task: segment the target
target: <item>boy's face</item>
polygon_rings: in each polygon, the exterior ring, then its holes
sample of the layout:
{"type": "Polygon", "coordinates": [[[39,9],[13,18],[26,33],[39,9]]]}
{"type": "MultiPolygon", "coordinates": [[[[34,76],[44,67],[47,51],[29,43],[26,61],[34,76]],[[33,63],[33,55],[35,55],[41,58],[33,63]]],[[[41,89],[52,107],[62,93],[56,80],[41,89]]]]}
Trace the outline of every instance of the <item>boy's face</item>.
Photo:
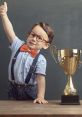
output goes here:
{"type": "Polygon", "coordinates": [[[29,35],[27,40],[27,44],[30,48],[34,49],[38,49],[39,50],[43,48],[43,49],[47,49],[49,46],[49,42],[48,44],[49,39],[47,33],[38,25],[34,27],[29,35]]]}

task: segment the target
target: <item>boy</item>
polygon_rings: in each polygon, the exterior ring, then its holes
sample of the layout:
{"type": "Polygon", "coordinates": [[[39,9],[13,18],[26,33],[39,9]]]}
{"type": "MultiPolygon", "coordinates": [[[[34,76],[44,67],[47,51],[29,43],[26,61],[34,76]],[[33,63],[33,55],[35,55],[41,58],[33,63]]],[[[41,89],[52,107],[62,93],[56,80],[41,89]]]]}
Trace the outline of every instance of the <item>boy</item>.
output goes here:
{"type": "Polygon", "coordinates": [[[53,37],[54,36],[53,31],[49,26],[48,24],[44,23],[39,23],[34,25],[29,33],[27,38],[26,41],[26,45],[25,42],[20,40],[16,35],[13,29],[13,27],[8,17],[7,13],[8,7],[7,9],[7,4],[5,1],[4,4],[0,6],[0,14],[2,21],[5,33],[6,33],[8,40],[10,44],[10,48],[12,53],[11,55],[11,59],[9,65],[9,97],[10,99],[25,100],[35,100],[32,102],[41,104],[40,103],[44,104],[49,102],[46,100],[45,99],[45,79],[46,65],[46,61],[45,57],[41,54],[39,54],[41,49],[47,49],[52,41],[53,37]],[[30,70],[31,67],[36,58],[37,58],[35,66],[35,71],[30,70]],[[31,74],[30,77],[31,78],[27,78],[30,76],[27,74],[31,74]],[[29,73],[29,72],[33,72],[34,73],[29,73]],[[18,51],[19,49],[19,53],[18,51]]]}

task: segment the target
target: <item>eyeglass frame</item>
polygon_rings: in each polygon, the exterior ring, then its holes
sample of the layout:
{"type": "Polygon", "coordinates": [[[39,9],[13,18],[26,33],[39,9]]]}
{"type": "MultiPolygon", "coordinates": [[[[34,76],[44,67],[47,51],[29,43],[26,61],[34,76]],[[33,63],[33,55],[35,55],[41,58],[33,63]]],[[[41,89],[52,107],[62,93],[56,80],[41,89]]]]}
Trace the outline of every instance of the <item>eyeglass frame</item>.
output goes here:
{"type": "Polygon", "coordinates": [[[37,34],[32,31],[29,33],[30,38],[31,37],[36,37],[36,39],[38,42],[42,42],[49,43],[49,41],[47,41],[39,35],[37,34]],[[32,33],[33,33],[33,34],[32,35],[32,33]]]}

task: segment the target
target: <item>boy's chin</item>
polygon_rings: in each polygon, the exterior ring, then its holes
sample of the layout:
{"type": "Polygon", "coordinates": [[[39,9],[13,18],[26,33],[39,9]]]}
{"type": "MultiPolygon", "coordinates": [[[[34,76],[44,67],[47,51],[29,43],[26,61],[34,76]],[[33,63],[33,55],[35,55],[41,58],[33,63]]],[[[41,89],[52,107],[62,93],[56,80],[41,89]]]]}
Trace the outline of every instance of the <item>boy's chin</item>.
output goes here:
{"type": "Polygon", "coordinates": [[[34,49],[38,49],[36,47],[32,45],[27,45],[30,47],[28,48],[34,49]]]}

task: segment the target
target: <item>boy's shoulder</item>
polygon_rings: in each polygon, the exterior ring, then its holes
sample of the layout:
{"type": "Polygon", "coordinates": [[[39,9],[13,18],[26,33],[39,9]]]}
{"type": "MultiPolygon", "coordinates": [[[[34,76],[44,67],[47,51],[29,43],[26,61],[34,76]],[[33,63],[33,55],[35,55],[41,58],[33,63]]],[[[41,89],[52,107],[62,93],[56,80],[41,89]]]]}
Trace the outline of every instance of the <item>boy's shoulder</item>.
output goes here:
{"type": "Polygon", "coordinates": [[[41,52],[38,59],[38,61],[45,61],[46,63],[46,58],[45,57],[41,52]]]}

